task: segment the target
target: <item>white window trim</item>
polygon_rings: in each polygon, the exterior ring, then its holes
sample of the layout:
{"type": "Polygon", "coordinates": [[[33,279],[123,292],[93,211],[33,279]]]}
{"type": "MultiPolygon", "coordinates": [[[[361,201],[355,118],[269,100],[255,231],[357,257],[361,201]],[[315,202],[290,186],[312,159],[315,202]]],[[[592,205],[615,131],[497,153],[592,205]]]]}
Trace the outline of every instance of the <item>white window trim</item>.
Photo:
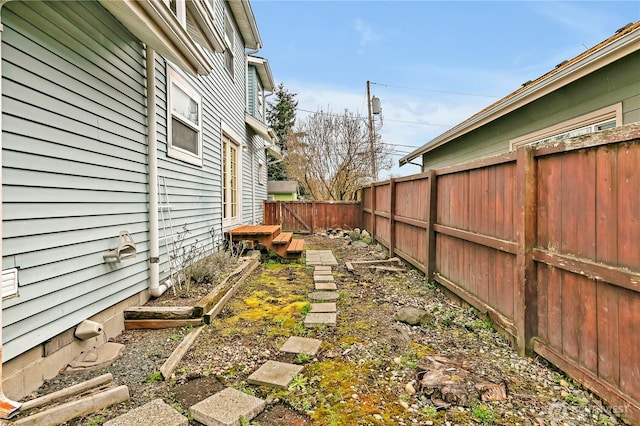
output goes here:
{"type": "Polygon", "coordinates": [[[265,165],[263,161],[259,159],[258,164],[258,183],[263,186],[264,186],[266,182],[266,178],[265,165]]]}
{"type": "Polygon", "coordinates": [[[234,65],[235,67],[235,39],[236,31],[233,24],[229,11],[225,9],[224,20],[224,41],[226,45],[226,49],[223,53],[224,57],[224,67],[227,72],[233,80],[235,73],[234,65]],[[227,60],[226,56],[228,50],[231,57],[231,70],[227,66],[227,60]],[[229,29],[231,33],[229,36],[228,31],[229,29]]]}
{"type": "Polygon", "coordinates": [[[603,108],[581,116],[529,134],[510,140],[510,150],[513,151],[521,146],[530,145],[547,138],[569,132],[580,128],[598,124],[615,119],[617,128],[622,125],[622,102],[603,108]]]}
{"type": "Polygon", "coordinates": [[[236,193],[237,197],[237,216],[225,218],[225,209],[229,207],[224,204],[224,194],[222,194],[222,212],[223,228],[228,228],[242,223],[243,212],[242,205],[242,150],[241,138],[239,134],[232,130],[231,127],[224,123],[222,123],[222,131],[220,143],[220,147],[222,156],[221,167],[222,167],[221,174],[223,180],[221,190],[225,191],[225,181],[227,177],[224,173],[224,158],[228,154],[222,150],[224,145],[222,139],[226,137],[234,146],[236,148],[237,160],[237,189],[236,193]]]}
{"type": "MultiPolygon", "coordinates": [[[[202,96],[183,78],[171,67],[167,66],[167,156],[198,166],[203,166],[202,122],[202,96]],[[198,123],[197,127],[198,135],[198,155],[187,150],[173,146],[172,135],[172,118],[175,116],[172,110],[171,97],[172,85],[175,85],[196,101],[198,105],[198,123]]],[[[175,115],[178,119],[191,127],[196,127],[187,119],[179,115],[175,115]]]]}

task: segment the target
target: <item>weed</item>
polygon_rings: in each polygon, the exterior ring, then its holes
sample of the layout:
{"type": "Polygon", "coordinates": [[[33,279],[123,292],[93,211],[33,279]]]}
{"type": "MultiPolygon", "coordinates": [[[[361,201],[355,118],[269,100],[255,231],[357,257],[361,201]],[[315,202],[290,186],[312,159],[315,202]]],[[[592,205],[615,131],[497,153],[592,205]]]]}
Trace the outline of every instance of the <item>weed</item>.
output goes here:
{"type": "Polygon", "coordinates": [[[578,397],[572,394],[569,394],[564,397],[565,402],[573,404],[582,405],[586,404],[588,402],[586,399],[578,397]]]}
{"type": "Polygon", "coordinates": [[[170,336],[170,339],[174,341],[181,340],[182,338],[183,337],[179,334],[175,333],[170,336]]]}
{"type": "Polygon", "coordinates": [[[237,383],[232,386],[237,390],[242,392],[248,395],[255,396],[256,396],[256,390],[252,387],[248,385],[249,384],[244,381],[237,383]]]}
{"type": "Polygon", "coordinates": [[[296,322],[292,330],[293,334],[300,337],[307,335],[308,330],[305,325],[301,322],[296,322]]]}
{"type": "Polygon", "coordinates": [[[430,405],[425,405],[425,406],[421,408],[420,412],[426,417],[431,420],[435,419],[437,416],[437,410],[434,406],[430,405]]]}
{"type": "Polygon", "coordinates": [[[477,321],[473,321],[470,325],[471,328],[476,329],[483,329],[492,331],[494,330],[493,326],[491,322],[487,320],[475,320],[477,321]]]}
{"type": "Polygon", "coordinates": [[[241,415],[238,421],[239,422],[239,426],[250,426],[250,422],[242,416],[241,415]]]}
{"type": "Polygon", "coordinates": [[[160,371],[156,371],[148,375],[145,381],[150,384],[152,383],[159,382],[163,380],[162,374],[160,371]]]}
{"type": "Polygon", "coordinates": [[[609,416],[606,415],[601,413],[598,417],[598,425],[609,426],[614,424],[609,416]]]}
{"type": "Polygon", "coordinates": [[[102,425],[105,421],[105,418],[101,416],[96,416],[98,417],[92,417],[90,421],[86,423],[86,426],[98,426],[102,425]]]}
{"type": "Polygon", "coordinates": [[[338,295],[338,299],[339,301],[343,301],[344,300],[346,296],[346,292],[341,290],[342,291],[339,291],[338,295]]]}
{"type": "Polygon", "coordinates": [[[311,356],[308,354],[303,352],[299,352],[293,362],[296,364],[304,364],[310,361],[311,360],[311,356]]]}
{"type": "Polygon", "coordinates": [[[471,411],[471,416],[475,418],[480,421],[484,425],[490,425],[495,424],[496,416],[487,405],[483,404],[472,406],[471,411]]]}
{"type": "Polygon", "coordinates": [[[301,308],[301,313],[303,317],[307,317],[305,316],[310,312],[312,308],[310,303],[309,303],[305,305],[301,308]]]}
{"type": "Polygon", "coordinates": [[[293,378],[288,386],[288,390],[291,392],[301,391],[299,392],[305,393],[308,381],[308,379],[304,376],[300,374],[296,374],[293,378]]]}

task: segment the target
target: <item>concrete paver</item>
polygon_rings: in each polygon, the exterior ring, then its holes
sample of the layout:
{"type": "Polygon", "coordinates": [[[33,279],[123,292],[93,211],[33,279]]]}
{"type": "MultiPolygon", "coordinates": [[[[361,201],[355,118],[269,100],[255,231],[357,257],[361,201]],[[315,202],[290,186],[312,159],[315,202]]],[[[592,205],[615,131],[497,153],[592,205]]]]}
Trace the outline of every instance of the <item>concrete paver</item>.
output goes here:
{"type": "Polygon", "coordinates": [[[279,387],[286,388],[296,374],[298,374],[303,370],[303,366],[285,363],[270,360],[265,362],[262,366],[248,377],[247,382],[251,384],[276,386],[279,387]]]}
{"type": "Polygon", "coordinates": [[[310,266],[337,266],[338,264],[331,250],[306,250],[306,264],[310,266]]]}
{"type": "Polygon", "coordinates": [[[315,291],[317,292],[309,293],[307,297],[312,301],[317,301],[321,302],[334,301],[338,300],[339,296],[340,295],[336,292],[330,291],[315,291]]]}
{"type": "Polygon", "coordinates": [[[315,290],[321,290],[319,291],[326,290],[337,290],[337,287],[335,283],[331,282],[316,282],[315,285],[315,290]]]}
{"type": "MultiPolygon", "coordinates": [[[[227,388],[192,406],[190,411],[194,419],[203,424],[209,426],[233,426],[238,425],[241,417],[248,421],[255,417],[264,410],[266,403],[265,401],[232,388],[227,388]]],[[[159,424],[165,425],[165,422],[160,422],[159,424]]]]}
{"type": "Polygon", "coordinates": [[[159,398],[151,401],[118,417],[104,423],[104,426],[155,426],[159,425],[168,426],[188,426],[188,418],[181,414],[169,405],[159,398]]]}
{"type": "Polygon", "coordinates": [[[317,282],[333,282],[335,281],[332,275],[315,275],[314,273],[314,281],[317,282]]]}
{"type": "Polygon", "coordinates": [[[335,312],[331,313],[313,313],[309,312],[305,318],[304,323],[306,327],[312,327],[324,325],[331,326],[335,326],[336,324],[337,315],[335,312]]]}
{"type": "Polygon", "coordinates": [[[318,339],[305,338],[296,336],[293,336],[288,339],[280,349],[280,351],[284,352],[293,353],[305,353],[309,355],[316,355],[321,345],[322,341],[318,339]]]}
{"type": "Polygon", "coordinates": [[[315,269],[314,272],[314,276],[330,276],[332,275],[332,271],[330,269],[328,270],[319,270],[315,269]]]}
{"type": "Polygon", "coordinates": [[[332,302],[327,302],[323,303],[312,303],[310,312],[313,313],[317,313],[336,312],[336,303],[332,302]]]}
{"type": "Polygon", "coordinates": [[[314,273],[330,273],[332,272],[332,268],[331,266],[327,266],[319,265],[314,267],[314,273]]]}

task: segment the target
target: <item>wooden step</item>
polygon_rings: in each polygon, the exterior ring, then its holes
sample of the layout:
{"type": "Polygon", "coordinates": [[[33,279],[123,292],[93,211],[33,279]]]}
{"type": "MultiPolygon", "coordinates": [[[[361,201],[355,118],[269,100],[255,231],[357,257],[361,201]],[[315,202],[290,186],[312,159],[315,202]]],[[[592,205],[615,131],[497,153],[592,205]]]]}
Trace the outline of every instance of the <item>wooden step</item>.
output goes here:
{"type": "Polygon", "coordinates": [[[300,253],[303,251],[304,243],[304,239],[293,239],[286,250],[288,254],[295,253],[300,253]]]}
{"type": "Polygon", "coordinates": [[[276,245],[287,244],[292,240],[293,234],[292,232],[283,232],[279,234],[272,240],[272,244],[276,245]]]}

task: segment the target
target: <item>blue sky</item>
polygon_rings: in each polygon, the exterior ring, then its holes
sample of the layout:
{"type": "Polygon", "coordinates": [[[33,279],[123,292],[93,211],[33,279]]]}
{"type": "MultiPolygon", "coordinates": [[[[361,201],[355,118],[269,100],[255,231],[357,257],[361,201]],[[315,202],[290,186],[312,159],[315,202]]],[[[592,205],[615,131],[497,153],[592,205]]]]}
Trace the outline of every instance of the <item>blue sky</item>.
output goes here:
{"type": "Polygon", "coordinates": [[[367,116],[366,81],[372,81],[371,93],[381,99],[383,114],[382,136],[384,141],[395,146],[394,167],[390,172],[380,172],[379,179],[420,172],[417,166],[397,166],[398,159],[498,99],[517,89],[525,81],[537,78],[565,59],[570,59],[612,35],[626,23],[640,21],[640,1],[537,2],[517,1],[486,2],[482,1],[301,1],[252,0],[251,4],[264,46],[257,55],[268,58],[275,81],[297,95],[300,118],[320,109],[340,113],[345,109],[367,116]]]}

